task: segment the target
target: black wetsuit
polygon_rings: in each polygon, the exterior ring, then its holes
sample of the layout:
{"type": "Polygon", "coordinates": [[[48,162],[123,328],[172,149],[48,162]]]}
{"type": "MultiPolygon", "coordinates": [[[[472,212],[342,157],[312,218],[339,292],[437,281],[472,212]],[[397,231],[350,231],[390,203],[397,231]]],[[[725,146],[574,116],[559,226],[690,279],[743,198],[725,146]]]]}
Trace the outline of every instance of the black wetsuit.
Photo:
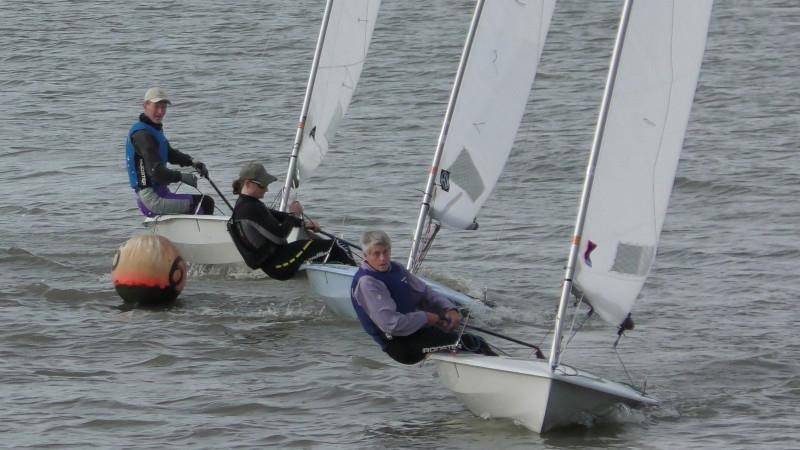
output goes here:
{"type": "Polygon", "coordinates": [[[298,240],[287,244],[285,240],[293,228],[303,226],[302,220],[290,214],[267,208],[260,200],[241,193],[233,210],[231,235],[246,263],[252,268],[260,268],[272,278],[283,280],[291,279],[304,261],[316,257],[323,257],[330,251],[329,261],[334,261],[346,264],[356,265],[348,251],[332,240],[316,239],[298,240]],[[238,228],[232,224],[239,224],[238,228]]]}

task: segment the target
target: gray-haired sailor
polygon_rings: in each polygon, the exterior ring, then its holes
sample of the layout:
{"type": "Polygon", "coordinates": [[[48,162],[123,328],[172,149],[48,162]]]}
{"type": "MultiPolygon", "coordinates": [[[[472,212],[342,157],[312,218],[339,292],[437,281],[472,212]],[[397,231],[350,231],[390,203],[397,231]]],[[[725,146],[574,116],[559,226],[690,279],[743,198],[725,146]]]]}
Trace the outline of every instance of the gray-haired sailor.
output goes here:
{"type": "Polygon", "coordinates": [[[428,352],[460,348],[492,356],[496,355],[481,337],[465,333],[461,335],[461,342],[459,346],[459,333],[454,331],[462,319],[455,305],[443,295],[433,290],[420,279],[398,264],[391,261],[391,240],[384,231],[368,231],[362,237],[361,243],[365,259],[352,280],[351,293],[353,306],[364,329],[392,359],[404,364],[414,364],[422,360],[428,352]]]}

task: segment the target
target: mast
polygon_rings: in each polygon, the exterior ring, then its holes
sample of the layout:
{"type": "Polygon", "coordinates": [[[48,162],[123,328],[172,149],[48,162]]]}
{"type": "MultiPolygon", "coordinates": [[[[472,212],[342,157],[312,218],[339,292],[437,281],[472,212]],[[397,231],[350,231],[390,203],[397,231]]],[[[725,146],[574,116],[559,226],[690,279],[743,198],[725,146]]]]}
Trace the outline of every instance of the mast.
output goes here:
{"type": "Polygon", "coordinates": [[[601,146],[610,103],[612,96],[621,54],[629,21],[633,0],[626,0],[622,12],[603,97],[593,140],[573,235],[570,247],[555,324],[549,362],[552,371],[558,365],[561,348],[562,329],[568,301],[572,290],[573,280],[583,230],[599,152],[601,146]]]}
{"type": "Polygon", "coordinates": [[[319,64],[321,54],[331,13],[332,5],[334,0],[327,0],[320,30],[316,45],[304,99],[296,131],[285,182],[283,189],[279,207],[279,211],[286,211],[290,194],[293,187],[298,187],[299,181],[296,176],[297,170],[297,161],[298,155],[303,138],[304,129],[319,64]]]}
{"type": "Polygon", "coordinates": [[[411,248],[407,264],[407,270],[412,271],[420,244],[422,233],[428,219],[435,180],[439,164],[442,156],[454,109],[456,103],[475,34],[485,0],[478,0],[475,9],[461,57],[442,126],[432,164],[421,204],[418,220],[412,240],[411,248]]]}

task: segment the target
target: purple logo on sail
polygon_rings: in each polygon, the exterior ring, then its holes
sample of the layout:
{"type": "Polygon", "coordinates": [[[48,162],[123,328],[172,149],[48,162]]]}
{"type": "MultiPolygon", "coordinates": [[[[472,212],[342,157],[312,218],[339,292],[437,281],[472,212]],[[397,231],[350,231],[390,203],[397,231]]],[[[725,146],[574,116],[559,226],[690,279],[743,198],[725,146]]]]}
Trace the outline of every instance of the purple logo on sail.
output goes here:
{"type": "Polygon", "coordinates": [[[596,249],[597,245],[590,240],[588,241],[587,242],[587,246],[586,250],[583,255],[583,257],[585,264],[589,267],[593,266],[592,265],[591,258],[591,253],[596,249]]]}

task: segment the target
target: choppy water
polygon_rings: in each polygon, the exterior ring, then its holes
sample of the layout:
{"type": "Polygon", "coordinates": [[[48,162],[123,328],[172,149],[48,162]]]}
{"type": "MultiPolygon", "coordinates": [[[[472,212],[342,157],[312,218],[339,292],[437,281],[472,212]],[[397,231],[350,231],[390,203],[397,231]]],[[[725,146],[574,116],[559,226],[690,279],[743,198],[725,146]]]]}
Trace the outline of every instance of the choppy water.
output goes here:
{"type": "MultiPolygon", "coordinates": [[[[647,377],[649,389],[664,405],[645,411],[620,411],[591,425],[537,435],[511,423],[474,418],[435,378],[432,366],[406,367],[389,362],[356,325],[330,316],[301,279],[279,283],[241,272],[195,268],[179,303],[167,310],[126,309],[110,284],[110,259],[118,245],[143,229],[126,181],[122,152],[124,133],[139,112],[141,95],[151,83],[165,87],[175,99],[165,123],[173,145],[205,160],[219,186],[228,184],[244,160],[259,159],[281,174],[289,152],[322,9],[322,1],[267,2],[37,1],[0,3],[0,399],[1,447],[23,448],[799,448],[800,340],[797,336],[800,164],[798,153],[800,5],[788,0],[716,2],[704,64],[657,263],[635,312],[638,327],[623,343],[622,356],[635,379],[647,377]]],[[[504,177],[482,213],[480,233],[443,232],[427,263],[428,272],[474,291],[485,289],[502,307],[484,322],[507,334],[538,342],[548,333],[620,2],[563,0],[558,4],[532,99],[504,177]]],[[[332,154],[300,194],[309,212],[330,229],[354,238],[367,227],[383,227],[395,237],[395,256],[403,259],[473,2],[385,1],[360,86],[332,154]]],[[[624,379],[618,363],[610,354],[611,330],[594,322],[567,353],[565,359],[613,378],[624,379]]]]}

